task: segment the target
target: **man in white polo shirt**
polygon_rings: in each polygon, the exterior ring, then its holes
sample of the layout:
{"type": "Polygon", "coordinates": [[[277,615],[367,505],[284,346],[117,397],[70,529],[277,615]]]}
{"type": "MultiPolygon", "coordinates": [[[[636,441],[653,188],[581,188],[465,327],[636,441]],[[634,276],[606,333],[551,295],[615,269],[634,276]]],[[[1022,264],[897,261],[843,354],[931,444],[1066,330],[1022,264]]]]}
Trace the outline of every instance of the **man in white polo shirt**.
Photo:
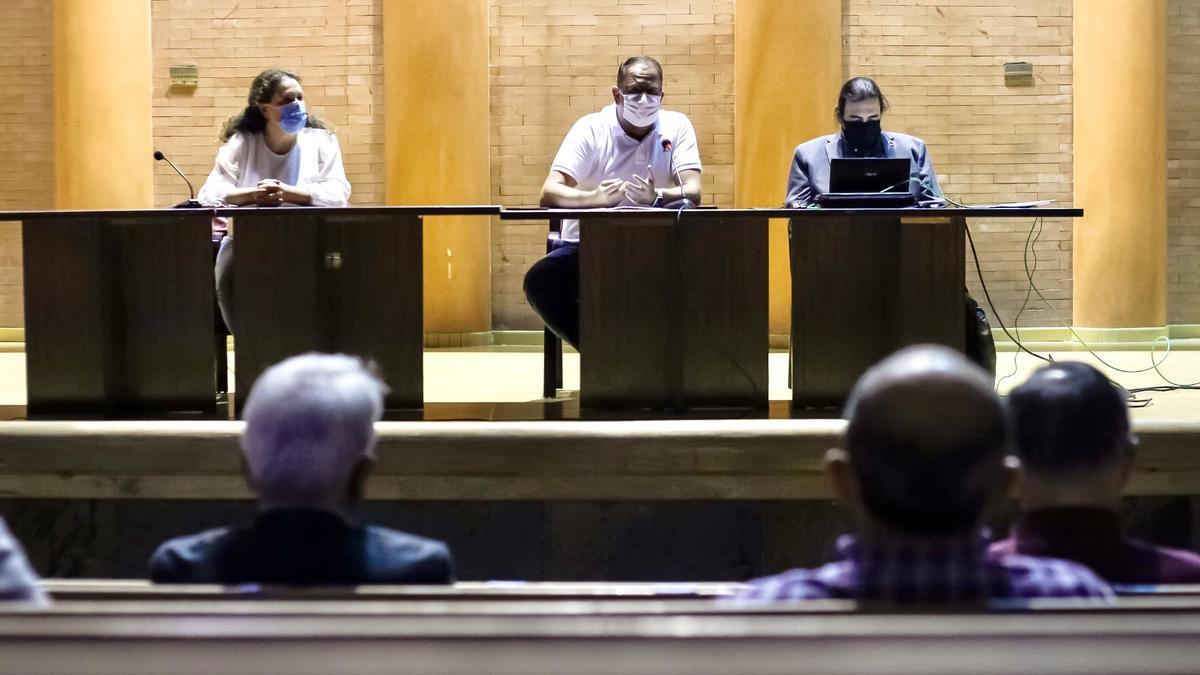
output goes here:
{"type": "MultiPolygon", "coordinates": [[[[653,58],[642,56],[628,58],[618,69],[617,85],[612,88],[614,103],[579,119],[567,134],[557,154],[542,189],[540,202],[543,207],[580,209],[587,208],[668,206],[675,209],[686,200],[698,205],[701,197],[701,166],[695,132],[688,118],[682,113],[661,110],[663,77],[661,65],[653,58]]],[[[561,234],[552,251],[529,268],[524,281],[526,299],[552,331],[579,349],[578,269],[579,221],[564,219],[561,234]]]]}

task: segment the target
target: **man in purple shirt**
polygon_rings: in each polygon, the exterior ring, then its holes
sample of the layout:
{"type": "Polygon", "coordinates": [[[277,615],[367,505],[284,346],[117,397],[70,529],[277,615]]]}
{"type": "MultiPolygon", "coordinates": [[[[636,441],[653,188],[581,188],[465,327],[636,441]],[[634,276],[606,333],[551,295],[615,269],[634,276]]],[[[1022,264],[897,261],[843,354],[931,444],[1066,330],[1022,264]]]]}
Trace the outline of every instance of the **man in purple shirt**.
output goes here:
{"type": "Polygon", "coordinates": [[[838,598],[897,605],[978,605],[993,599],[1049,597],[1111,598],[1111,589],[1086,568],[1071,562],[1014,555],[988,556],[981,526],[987,506],[1002,499],[1015,473],[1017,460],[1007,457],[1007,418],[988,376],[959,353],[940,346],[919,346],[903,349],[869,370],[859,381],[848,399],[844,449],[831,449],[825,460],[835,493],[854,513],[859,533],[839,540],[840,560],[813,570],[795,570],[752,582],[736,601],[838,598]]]}
{"type": "Polygon", "coordinates": [[[1132,469],[1136,438],[1132,435],[1124,395],[1096,369],[1083,363],[1057,363],[1041,369],[1009,395],[1009,405],[1016,447],[1024,468],[1020,491],[1022,514],[1014,526],[1011,538],[993,545],[992,553],[1053,556],[1081,562],[1113,584],[1143,584],[1200,583],[1200,557],[1191,552],[1166,548],[1124,536],[1118,517],[1121,494],[1132,469]]]}

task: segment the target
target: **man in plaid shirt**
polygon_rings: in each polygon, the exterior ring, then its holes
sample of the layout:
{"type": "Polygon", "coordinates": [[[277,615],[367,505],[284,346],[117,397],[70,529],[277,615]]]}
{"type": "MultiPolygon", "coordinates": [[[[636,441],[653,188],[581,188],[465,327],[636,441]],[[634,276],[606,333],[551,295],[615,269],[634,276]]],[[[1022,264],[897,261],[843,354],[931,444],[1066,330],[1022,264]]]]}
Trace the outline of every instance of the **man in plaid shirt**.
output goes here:
{"type": "Polygon", "coordinates": [[[825,462],[836,494],[854,513],[860,533],[839,539],[840,560],[812,570],[800,569],[753,581],[735,600],[754,601],[848,598],[870,603],[913,605],[938,604],[981,604],[991,600],[1054,597],[1112,599],[1112,590],[1086,567],[1063,560],[1015,555],[989,556],[981,522],[989,505],[1003,498],[1017,471],[1017,461],[1008,455],[1008,426],[1005,411],[986,374],[958,353],[945,347],[917,346],[900,351],[868,371],[857,384],[848,401],[844,449],[830,449],[825,462]]]}

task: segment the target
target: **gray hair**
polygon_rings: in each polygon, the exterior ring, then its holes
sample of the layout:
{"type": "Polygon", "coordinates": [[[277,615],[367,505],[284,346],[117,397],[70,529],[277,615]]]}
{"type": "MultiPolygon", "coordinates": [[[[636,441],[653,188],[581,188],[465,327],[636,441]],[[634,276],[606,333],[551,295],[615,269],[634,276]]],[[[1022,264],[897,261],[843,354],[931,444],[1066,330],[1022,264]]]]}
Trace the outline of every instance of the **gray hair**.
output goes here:
{"type": "Polygon", "coordinates": [[[340,354],[332,355],[313,352],[289,358],[267,369],[256,381],[244,409],[246,427],[240,441],[248,472],[261,501],[276,505],[299,506],[327,506],[344,496],[352,473],[361,460],[372,457],[375,439],[374,422],[380,419],[386,387],[358,358],[340,354]]]}

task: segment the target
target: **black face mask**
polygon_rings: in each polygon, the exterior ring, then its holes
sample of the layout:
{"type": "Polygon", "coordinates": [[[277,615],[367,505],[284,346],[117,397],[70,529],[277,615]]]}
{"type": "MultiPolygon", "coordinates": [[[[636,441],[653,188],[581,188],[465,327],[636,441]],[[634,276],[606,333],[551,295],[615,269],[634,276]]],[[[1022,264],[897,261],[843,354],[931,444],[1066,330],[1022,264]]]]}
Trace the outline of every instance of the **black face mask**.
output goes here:
{"type": "Polygon", "coordinates": [[[843,121],[842,128],[842,134],[847,146],[857,153],[863,153],[874,148],[879,144],[881,136],[881,127],[879,119],[865,121],[843,121]]]}

